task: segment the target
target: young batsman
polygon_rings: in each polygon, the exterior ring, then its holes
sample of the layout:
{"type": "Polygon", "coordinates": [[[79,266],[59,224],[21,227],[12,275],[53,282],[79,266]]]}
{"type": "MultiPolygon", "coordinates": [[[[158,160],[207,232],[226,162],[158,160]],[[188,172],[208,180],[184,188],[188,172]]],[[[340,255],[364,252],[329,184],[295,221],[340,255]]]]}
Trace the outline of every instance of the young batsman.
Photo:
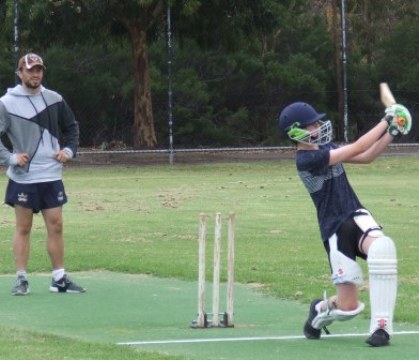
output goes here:
{"type": "Polygon", "coordinates": [[[366,164],[372,162],[392,141],[394,136],[407,134],[411,127],[411,117],[409,112],[404,106],[396,104],[387,108],[383,119],[373,128],[353,143],[338,147],[332,140],[332,125],[324,113],[318,113],[311,105],[301,102],[295,102],[284,108],[279,117],[280,130],[296,144],[296,165],[299,176],[309,193],[315,206],[323,244],[328,255],[332,276],[332,281],[336,288],[336,295],[313,300],[310,307],[308,318],[304,326],[304,334],[309,339],[319,339],[323,328],[335,321],[344,321],[352,318],[364,310],[364,304],[358,300],[358,288],[363,282],[362,270],[356,261],[357,257],[366,260],[368,265],[369,285],[371,309],[370,335],[365,342],[372,346],[384,346],[389,344],[393,329],[393,318],[397,289],[397,260],[395,244],[392,239],[384,235],[382,228],[375,220],[370,212],[363,206],[349,183],[342,163],[353,163],[366,164]]]}

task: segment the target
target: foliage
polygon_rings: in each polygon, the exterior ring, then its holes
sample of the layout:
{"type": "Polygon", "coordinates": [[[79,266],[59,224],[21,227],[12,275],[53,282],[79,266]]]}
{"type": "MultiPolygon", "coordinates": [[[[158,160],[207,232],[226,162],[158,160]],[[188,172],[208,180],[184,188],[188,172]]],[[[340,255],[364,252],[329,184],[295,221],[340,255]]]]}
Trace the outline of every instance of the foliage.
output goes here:
{"type": "MultiPolygon", "coordinates": [[[[323,58],[329,57],[324,54],[320,60],[309,53],[310,45],[298,40],[299,48],[287,59],[277,55],[276,49],[286,44],[282,36],[274,43],[265,46],[265,52],[261,53],[260,39],[252,38],[253,43],[248,43],[245,49],[227,52],[222,50],[201,50],[197,41],[183,38],[181,45],[175,47],[175,61],[173,75],[175,134],[175,140],[179,146],[227,146],[270,145],[278,143],[277,118],[278,110],[288,102],[297,99],[317,101],[324,109],[327,98],[324,86],[330,82],[330,73],[324,70],[323,58]]],[[[325,50],[329,51],[327,46],[328,42],[324,26],[315,18],[310,20],[302,16],[301,23],[308,29],[319,34],[323,33],[323,38],[316,50],[320,55],[325,50]]],[[[166,71],[163,65],[166,60],[161,54],[161,46],[156,46],[151,53],[151,57],[158,66],[160,71],[166,71]]],[[[153,85],[154,99],[164,99],[165,93],[156,93],[154,87],[164,90],[162,85],[153,85]]],[[[159,124],[163,124],[165,113],[161,113],[157,109],[156,118],[159,124]]],[[[291,36],[292,30],[282,25],[281,32],[285,30],[291,36]]],[[[296,39],[303,36],[302,32],[294,35],[296,39]]],[[[163,79],[163,75],[156,78],[163,79]]]]}
{"type": "Polygon", "coordinates": [[[198,8],[197,6],[193,11],[182,11],[183,3],[180,7],[181,2],[175,2],[174,7],[174,27],[175,31],[181,38],[185,37],[188,38],[192,30],[194,40],[205,50],[222,48],[230,50],[236,50],[252,46],[253,37],[258,33],[266,34],[272,30],[278,22],[278,17],[282,8],[278,1],[270,0],[259,1],[245,0],[234,0],[226,2],[216,0],[211,1],[201,1],[198,8]]]}
{"type": "Polygon", "coordinates": [[[46,85],[51,88],[60,92],[74,109],[81,128],[81,143],[99,147],[103,142],[120,141],[125,143],[131,140],[128,136],[131,125],[132,112],[129,112],[132,97],[131,93],[132,87],[132,81],[126,69],[131,67],[131,60],[127,54],[127,45],[106,43],[106,46],[92,43],[89,47],[83,46],[76,46],[71,49],[57,45],[49,48],[44,57],[47,64],[47,72],[46,85]]]}
{"type": "MultiPolygon", "coordinates": [[[[291,101],[301,100],[312,102],[318,109],[327,113],[337,126],[341,120],[338,109],[339,94],[336,84],[337,71],[328,1],[291,0],[287,1],[184,1],[172,0],[171,4],[173,57],[171,74],[173,101],[174,139],[176,147],[280,145],[276,121],[278,111],[291,101]]],[[[132,131],[134,113],[133,100],[140,84],[133,75],[135,62],[132,53],[131,41],[125,21],[139,19],[146,14],[149,6],[163,5],[157,0],[102,1],[66,0],[42,0],[36,1],[20,0],[20,53],[35,51],[46,57],[48,64],[47,83],[66,96],[78,116],[82,129],[82,146],[97,146],[114,141],[133,146],[132,131]]],[[[382,6],[378,0],[348,2],[347,26],[348,38],[348,104],[351,140],[362,133],[382,116],[383,109],[378,96],[378,82],[388,81],[399,102],[409,106],[415,118],[419,110],[416,104],[418,68],[416,39],[418,35],[417,19],[419,6],[416,2],[391,1],[382,6]]],[[[166,14],[161,13],[147,30],[153,118],[159,148],[168,148],[168,54],[166,14]]],[[[14,84],[13,31],[12,0],[0,2],[1,31],[0,36],[0,53],[5,60],[0,65],[0,84],[4,89],[14,84]]],[[[397,141],[418,141],[419,130],[414,127],[410,136],[397,141]]]]}
{"type": "Polygon", "coordinates": [[[14,71],[15,73],[15,61],[13,51],[14,42],[13,35],[13,15],[12,0],[8,0],[6,1],[0,2],[0,40],[1,48],[0,52],[3,61],[0,62],[0,85],[2,89],[4,89],[13,85],[15,80],[14,71]]]}

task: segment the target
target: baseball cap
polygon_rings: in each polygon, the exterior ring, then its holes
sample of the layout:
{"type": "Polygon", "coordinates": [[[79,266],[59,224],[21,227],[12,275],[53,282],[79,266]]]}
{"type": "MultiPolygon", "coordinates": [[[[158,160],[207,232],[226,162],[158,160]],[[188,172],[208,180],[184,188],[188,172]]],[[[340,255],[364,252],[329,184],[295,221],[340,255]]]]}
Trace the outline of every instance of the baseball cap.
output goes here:
{"type": "Polygon", "coordinates": [[[28,70],[34,67],[35,66],[42,66],[43,69],[46,69],[42,58],[38,55],[34,53],[28,53],[20,58],[18,65],[19,70],[23,68],[24,65],[27,70],[28,70]]]}

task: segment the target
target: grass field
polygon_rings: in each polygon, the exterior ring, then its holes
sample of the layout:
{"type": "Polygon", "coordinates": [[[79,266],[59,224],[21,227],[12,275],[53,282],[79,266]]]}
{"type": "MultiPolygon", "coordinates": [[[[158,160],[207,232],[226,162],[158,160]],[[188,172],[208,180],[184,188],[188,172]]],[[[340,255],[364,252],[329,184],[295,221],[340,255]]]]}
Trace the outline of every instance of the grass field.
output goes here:
{"type": "MultiPolygon", "coordinates": [[[[333,293],[329,278],[329,269],[319,236],[314,208],[296,173],[293,160],[279,160],[275,162],[188,165],[164,165],[133,168],[109,168],[87,169],[70,167],[66,169],[64,178],[70,201],[65,207],[66,266],[69,272],[107,271],[124,274],[145,274],[158,278],[194,282],[197,278],[197,251],[198,215],[202,212],[212,215],[219,211],[225,216],[231,211],[236,212],[236,280],[278,300],[291,300],[305,308],[311,299],[322,295],[324,289],[333,293]]],[[[417,256],[419,243],[417,238],[419,193],[417,189],[419,176],[419,157],[385,157],[368,166],[346,166],[349,178],[363,203],[384,227],[386,234],[394,239],[397,245],[399,262],[399,292],[395,317],[398,324],[419,326],[419,314],[416,310],[419,290],[417,256]]],[[[167,348],[161,353],[141,353],[138,349],[62,336],[53,336],[48,332],[23,329],[3,324],[0,299],[0,312],[2,359],[33,359],[175,359],[167,348]]],[[[0,245],[1,273],[6,276],[15,273],[11,248],[14,221],[13,211],[3,204],[0,209],[1,238],[0,245]]],[[[32,273],[48,273],[51,267],[45,250],[45,234],[41,216],[36,216],[32,238],[31,258],[28,271],[32,273]]],[[[18,301],[10,296],[13,276],[9,282],[2,280],[1,296],[18,301]]],[[[368,304],[368,292],[366,286],[361,293],[361,300],[368,304]]],[[[0,188],[4,189],[7,180],[4,174],[0,180],[0,188]]],[[[365,322],[370,314],[367,309],[359,318],[365,322]]],[[[208,281],[211,277],[211,270],[208,265],[208,281]]],[[[304,345],[310,353],[310,345],[304,345]]],[[[49,284],[45,281],[45,292],[49,284]]],[[[365,264],[361,262],[365,274],[365,264]]]]}

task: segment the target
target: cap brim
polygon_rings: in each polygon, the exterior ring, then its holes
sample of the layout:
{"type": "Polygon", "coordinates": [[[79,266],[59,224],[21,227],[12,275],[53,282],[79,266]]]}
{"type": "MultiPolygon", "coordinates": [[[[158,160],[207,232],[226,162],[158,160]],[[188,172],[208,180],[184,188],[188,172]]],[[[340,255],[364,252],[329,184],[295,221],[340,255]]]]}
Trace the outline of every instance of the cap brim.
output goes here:
{"type": "Polygon", "coordinates": [[[46,67],[42,64],[36,63],[38,64],[33,64],[29,67],[25,64],[24,68],[25,67],[28,71],[29,70],[37,66],[38,66],[42,67],[45,71],[46,67]]]}

